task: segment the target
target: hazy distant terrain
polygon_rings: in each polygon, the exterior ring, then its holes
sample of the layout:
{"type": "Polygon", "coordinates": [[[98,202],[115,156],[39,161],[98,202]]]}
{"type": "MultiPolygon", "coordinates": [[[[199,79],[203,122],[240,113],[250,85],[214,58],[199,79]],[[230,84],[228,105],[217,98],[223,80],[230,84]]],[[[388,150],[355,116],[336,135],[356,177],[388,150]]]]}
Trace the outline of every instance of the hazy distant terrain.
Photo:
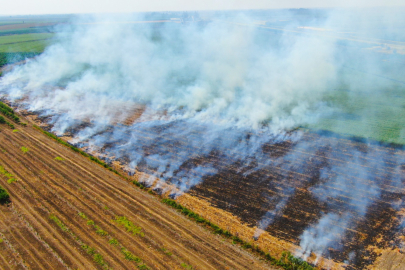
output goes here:
{"type": "Polygon", "coordinates": [[[0,67],[12,63],[21,61],[28,57],[32,57],[43,52],[46,47],[51,44],[51,40],[54,35],[54,26],[64,22],[69,18],[65,16],[0,16],[0,67]]]}

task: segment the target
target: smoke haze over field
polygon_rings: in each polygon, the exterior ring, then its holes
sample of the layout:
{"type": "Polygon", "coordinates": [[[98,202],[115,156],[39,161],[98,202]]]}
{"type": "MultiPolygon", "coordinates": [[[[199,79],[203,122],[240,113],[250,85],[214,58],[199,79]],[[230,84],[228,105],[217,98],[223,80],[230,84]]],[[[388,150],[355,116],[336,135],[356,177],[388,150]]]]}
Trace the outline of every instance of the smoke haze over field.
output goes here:
{"type": "MultiPolygon", "coordinates": [[[[257,128],[265,124],[276,130],[288,129],[316,121],[318,116],[331,113],[331,109],[326,103],[324,96],[341,85],[343,79],[347,87],[357,87],[355,78],[342,78],[341,69],[350,62],[352,56],[336,50],[338,40],[332,39],[325,35],[292,34],[287,33],[269,34],[253,26],[241,26],[224,22],[180,25],[176,23],[142,25],[111,23],[105,17],[81,18],[80,23],[64,28],[54,45],[49,47],[43,55],[16,69],[2,80],[2,84],[7,86],[9,95],[15,99],[29,92],[31,110],[43,110],[66,111],[74,119],[80,120],[97,117],[97,121],[109,122],[118,113],[127,116],[119,109],[128,102],[147,105],[152,109],[170,112],[170,117],[191,118],[206,121],[257,128]]],[[[316,27],[320,29],[329,29],[331,25],[349,25],[353,14],[333,14],[316,27]]],[[[355,66],[364,72],[385,75],[376,57],[366,57],[368,62],[355,66]]],[[[253,20],[242,14],[231,19],[245,25],[252,25],[253,20]]],[[[291,21],[284,27],[287,31],[293,29],[298,22],[291,21]]],[[[357,30],[366,33],[371,29],[360,24],[357,30]]],[[[383,81],[384,86],[389,85],[389,81],[383,81]]],[[[359,24],[357,19],[353,24],[359,24]]]]}
{"type": "MultiPolygon", "coordinates": [[[[319,257],[328,253],[329,248],[339,249],[347,227],[356,226],[354,219],[364,219],[372,205],[388,187],[402,188],[401,168],[403,160],[391,159],[391,153],[375,161],[376,150],[348,149],[336,164],[328,163],[316,155],[325,149],[332,149],[328,158],[336,160],[334,150],[340,148],[331,142],[302,140],[303,131],[291,131],[298,127],[311,127],[323,120],[335,117],[365,120],[375,112],[372,106],[365,105],[360,109],[354,108],[358,101],[373,97],[381,107],[389,105],[401,89],[405,48],[404,24],[400,11],[374,11],[373,12],[329,11],[279,11],[257,18],[247,13],[223,14],[206,21],[170,22],[157,24],[121,23],[141,19],[130,17],[83,17],[60,29],[53,43],[44,53],[7,73],[0,79],[0,92],[10,101],[20,101],[21,106],[46,118],[55,134],[73,133],[72,142],[89,150],[102,152],[125,163],[129,172],[141,168],[152,177],[140,180],[150,184],[160,180],[156,187],[164,187],[163,182],[172,183],[178,189],[170,191],[175,196],[187,191],[227,168],[232,168],[241,177],[249,177],[271,166],[283,171],[280,175],[283,179],[276,184],[279,193],[262,194],[269,208],[257,222],[257,228],[264,230],[279,220],[297,189],[305,189],[327,210],[304,230],[299,238],[301,249],[297,254],[306,259],[313,252],[319,257]],[[291,171],[302,175],[322,164],[327,164],[314,174],[317,179],[292,182],[291,171]],[[268,152],[266,146],[287,143],[291,146],[291,153],[278,156],[268,152]],[[142,115],[129,125],[120,125],[134,114],[134,108],[141,108],[142,115]],[[373,170],[385,171],[388,167],[394,171],[389,175],[376,175],[373,170]],[[308,160],[308,153],[314,154],[316,158],[308,160]],[[384,39],[393,41],[388,47],[384,39]],[[386,177],[389,183],[381,183],[386,177]]],[[[397,125],[400,132],[404,128],[397,125]]]]}
{"type": "Polygon", "coordinates": [[[335,78],[336,69],[333,65],[334,46],[328,42],[314,38],[282,36],[277,40],[261,40],[256,28],[236,26],[224,23],[212,23],[205,26],[171,24],[154,27],[119,24],[98,24],[77,27],[70,32],[61,34],[60,42],[52,46],[37,60],[31,61],[3,79],[3,83],[16,86],[16,92],[10,91],[11,97],[18,98],[20,94],[30,92],[32,110],[51,109],[69,112],[72,118],[85,119],[97,116],[97,120],[109,122],[111,117],[126,102],[145,104],[156,110],[167,110],[174,117],[194,118],[203,121],[210,121],[255,127],[265,123],[277,129],[289,128],[312,121],[322,112],[326,111],[321,99],[323,93],[329,89],[335,78]],[[61,87],[50,95],[48,87],[61,87]]]}

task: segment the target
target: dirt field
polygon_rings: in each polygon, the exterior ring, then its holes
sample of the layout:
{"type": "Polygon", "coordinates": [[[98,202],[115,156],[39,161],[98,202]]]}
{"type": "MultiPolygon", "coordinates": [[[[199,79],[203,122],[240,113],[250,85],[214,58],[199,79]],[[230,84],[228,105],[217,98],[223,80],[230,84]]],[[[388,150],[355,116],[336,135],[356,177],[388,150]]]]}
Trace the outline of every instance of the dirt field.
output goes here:
{"type": "Polygon", "coordinates": [[[273,268],[265,264],[243,250],[212,234],[172,209],[164,205],[155,197],[140,190],[123,179],[91,161],[50,139],[30,126],[24,127],[18,126],[18,131],[14,132],[5,125],[0,125],[0,165],[18,180],[7,184],[7,177],[0,176],[0,184],[10,192],[11,204],[0,205],[0,237],[3,241],[0,245],[0,264],[3,269],[92,269],[99,268],[132,269],[136,268],[145,269],[145,265],[151,269],[269,269],[273,268]],[[131,222],[123,226],[117,221],[117,217],[124,217],[131,222]],[[135,228],[130,233],[127,228],[135,228]]]}

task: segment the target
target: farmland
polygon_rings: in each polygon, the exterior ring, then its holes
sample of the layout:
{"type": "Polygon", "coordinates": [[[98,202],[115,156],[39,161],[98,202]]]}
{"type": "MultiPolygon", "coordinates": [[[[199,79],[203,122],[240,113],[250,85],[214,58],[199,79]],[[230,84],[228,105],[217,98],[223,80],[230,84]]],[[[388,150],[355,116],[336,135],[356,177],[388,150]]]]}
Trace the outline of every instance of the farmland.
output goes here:
{"type": "MultiPolygon", "coordinates": [[[[337,214],[328,226],[338,233],[329,237],[338,237],[341,233],[344,240],[333,249],[326,251],[335,262],[343,263],[353,250],[357,250],[352,268],[362,269],[371,265],[382,253],[396,248],[402,242],[396,233],[401,221],[401,215],[394,206],[402,202],[404,193],[400,183],[402,183],[404,152],[400,149],[378,145],[370,145],[348,139],[305,132],[300,135],[298,141],[293,139],[280,142],[268,142],[262,145],[262,158],[257,152],[255,160],[244,160],[230,161],[229,156],[243,157],[244,154],[234,149],[229,153],[221,152],[221,141],[216,142],[215,151],[203,154],[205,148],[191,143],[205,136],[197,127],[191,128],[192,134],[188,133],[186,128],[178,128],[184,124],[173,127],[145,128],[138,127],[134,130],[123,132],[137,138],[136,143],[139,147],[128,142],[129,138],[121,138],[127,148],[120,150],[123,157],[115,160],[125,165],[130,153],[139,152],[141,147],[144,152],[143,160],[139,163],[135,177],[145,185],[150,186],[157,192],[165,192],[166,188],[159,183],[159,178],[167,177],[156,164],[160,154],[174,163],[182,163],[180,170],[164,182],[173,184],[180,181],[183,175],[194,175],[198,169],[204,180],[199,184],[191,187],[188,193],[177,198],[179,202],[247,241],[251,242],[258,229],[259,221],[269,219],[268,225],[262,228],[262,233],[254,243],[273,254],[280,255],[283,250],[300,250],[300,237],[309,225],[317,222],[325,212],[337,214]],[[184,162],[180,153],[189,153],[184,162]],[[348,221],[339,222],[339,215],[342,219],[348,215],[348,221]],[[325,193],[334,194],[322,199],[325,193]],[[206,169],[215,173],[205,173],[206,169]],[[364,205],[365,209],[356,205],[364,205]]],[[[107,146],[103,149],[106,153],[113,152],[114,146],[107,146]]],[[[404,256],[397,256],[396,264],[403,264],[404,256]]],[[[319,265],[326,267],[334,264],[326,260],[319,265]]],[[[115,146],[120,145],[121,141],[116,141],[115,146]]]]}
{"type": "Polygon", "coordinates": [[[21,61],[27,58],[35,56],[43,52],[45,48],[50,45],[53,35],[54,37],[53,28],[56,24],[64,22],[69,18],[65,16],[14,16],[12,17],[0,17],[0,67],[9,64],[21,61]]]}
{"type": "Polygon", "coordinates": [[[267,269],[271,266],[263,264],[240,248],[227,242],[205,230],[172,209],[163,205],[154,197],[88,159],[57,143],[29,125],[25,127],[18,126],[20,131],[16,132],[1,123],[0,142],[0,163],[5,173],[0,176],[0,185],[6,188],[10,196],[10,203],[0,205],[1,211],[0,235],[2,240],[0,258],[2,267],[6,269],[22,268],[43,269],[79,268],[92,269],[96,268],[155,269],[181,269],[187,267],[198,269],[225,269],[229,267],[240,269],[252,268],[259,269],[267,269]],[[14,176],[16,181],[9,181],[5,174],[14,176]],[[21,151],[24,147],[29,151],[21,151]]]}
{"type": "MultiPolygon", "coordinates": [[[[340,134],[384,142],[405,145],[404,121],[405,109],[404,97],[405,83],[399,74],[392,73],[394,80],[389,88],[378,89],[374,86],[369,85],[369,89],[363,90],[359,89],[349,90],[342,88],[333,91],[324,99],[341,109],[330,115],[321,117],[319,122],[307,127],[315,130],[319,129],[326,130],[340,134]]],[[[362,74],[361,72],[352,70],[353,76],[357,76],[370,84],[383,85],[390,79],[378,77],[376,74],[362,74]]],[[[398,63],[391,63],[397,70],[404,71],[404,57],[398,57],[403,60],[398,63]]]]}
{"type": "MultiPolygon", "coordinates": [[[[213,138],[213,150],[207,154],[206,148],[193,143],[206,135],[201,127],[190,124],[172,124],[155,127],[144,123],[137,123],[138,117],[129,116],[128,129],[121,132],[137,139],[133,145],[128,137],[123,137],[112,145],[104,146],[103,152],[112,157],[115,147],[119,147],[121,158],[114,158],[111,164],[117,170],[129,173],[129,177],[149,187],[159,194],[176,194],[176,185],[184,175],[193,175],[203,177],[203,181],[196,185],[190,184],[190,190],[185,194],[176,197],[176,201],[242,239],[265,250],[279,258],[284,250],[295,252],[301,250],[300,241],[302,235],[310,224],[315,224],[325,212],[334,213],[329,225],[337,233],[328,237],[344,238],[336,246],[325,251],[332,260],[324,259],[317,263],[320,267],[340,269],[353,249],[357,251],[350,266],[354,269],[362,269],[372,266],[374,262],[380,261],[384,253],[394,257],[393,265],[403,265],[405,257],[397,252],[389,254],[401,246],[400,228],[402,221],[402,204],[404,192],[401,186],[405,153],[401,148],[389,147],[377,144],[369,144],[331,134],[317,134],[307,130],[295,131],[281,141],[268,141],[261,145],[261,151],[256,153],[254,159],[234,159],[229,157],[245,157],[238,148],[227,151],[221,145],[231,144],[213,138]],[[183,166],[169,179],[158,166],[159,154],[175,164],[179,162],[183,166]],[[130,154],[141,151],[145,153],[134,172],[128,169],[128,161],[130,154]],[[324,193],[332,193],[329,197],[322,198],[324,193]],[[127,146],[123,149],[119,145],[123,143],[127,146]],[[164,184],[158,178],[165,179],[164,184]]],[[[47,119],[28,114],[31,119],[43,124],[47,119]]],[[[251,133],[249,139],[253,141],[270,135],[258,135],[251,133]]],[[[107,137],[111,136],[108,131],[97,135],[107,137]]],[[[309,261],[314,262],[316,257],[310,257],[309,261]]],[[[80,128],[71,132],[80,133],[80,128]]]]}
{"type": "Polygon", "coordinates": [[[48,44],[49,40],[52,38],[53,34],[47,33],[40,33],[36,34],[26,34],[14,35],[0,36],[0,53],[15,52],[13,53],[20,52],[36,52],[38,53],[43,51],[48,44]]]}
{"type": "MultiPolygon", "coordinates": [[[[61,46],[56,54],[49,51],[31,65],[24,65],[2,81],[1,98],[18,112],[18,116],[6,106],[1,106],[0,159],[0,184],[10,195],[10,203],[3,204],[5,221],[0,226],[1,237],[8,253],[2,260],[33,268],[147,268],[223,269],[234,268],[263,269],[272,267],[251,254],[286,268],[305,262],[291,256],[288,252],[321,269],[401,269],[405,263],[404,246],[405,208],[404,174],[405,170],[405,112],[403,39],[392,41],[348,34],[326,33],[308,25],[285,31],[278,20],[277,25],[254,23],[252,43],[275,45],[271,59],[279,69],[287,66],[285,75],[261,61],[262,55],[250,54],[241,60],[233,54],[223,56],[223,52],[233,51],[234,40],[222,39],[216,45],[231,44],[218,54],[215,46],[212,54],[204,50],[214,42],[209,38],[199,52],[207,53],[208,62],[195,56],[195,39],[188,48],[188,30],[202,29],[215,36],[223,21],[218,21],[213,29],[200,22],[156,24],[149,28],[141,23],[96,23],[88,28],[79,26],[75,36],[82,47],[61,46]],[[285,57],[277,58],[278,43],[285,35],[289,36],[284,42],[297,38],[300,45],[294,55],[314,54],[319,61],[307,68],[305,59],[285,66],[285,57]],[[330,39],[337,40],[337,52],[327,49],[320,55],[311,47],[314,35],[322,45],[330,45],[330,39]],[[331,70],[333,75],[322,78],[322,69],[331,70]],[[283,121],[299,123],[286,128],[283,121]],[[19,230],[11,230],[13,222],[20,225],[19,230]],[[254,63],[245,70],[243,66],[250,61],[254,63]],[[298,73],[288,72],[298,66],[298,73]],[[287,105],[280,107],[273,99],[287,105]],[[130,40],[140,32],[141,38],[130,40]],[[262,75],[250,77],[255,72],[262,75]]],[[[51,42],[53,33],[23,33],[0,36],[0,42],[11,52],[42,52],[35,42],[51,42]]],[[[236,32],[231,32],[230,37],[245,37],[247,24],[236,24],[236,32]]]]}

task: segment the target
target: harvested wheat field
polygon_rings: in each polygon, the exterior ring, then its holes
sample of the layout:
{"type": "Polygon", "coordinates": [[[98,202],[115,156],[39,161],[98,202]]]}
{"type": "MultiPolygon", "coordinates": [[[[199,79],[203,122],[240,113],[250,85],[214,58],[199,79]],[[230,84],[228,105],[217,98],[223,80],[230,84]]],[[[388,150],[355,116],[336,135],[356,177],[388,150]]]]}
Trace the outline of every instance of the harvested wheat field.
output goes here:
{"type": "Polygon", "coordinates": [[[133,269],[233,269],[271,269],[272,267],[254,257],[241,248],[232,244],[217,236],[160,202],[158,198],[143,191],[127,181],[77,153],[45,136],[30,125],[13,130],[2,123],[0,135],[0,164],[4,172],[0,179],[1,186],[5,187],[10,195],[10,203],[1,205],[0,234],[1,242],[0,265],[5,269],[133,269]]]}

